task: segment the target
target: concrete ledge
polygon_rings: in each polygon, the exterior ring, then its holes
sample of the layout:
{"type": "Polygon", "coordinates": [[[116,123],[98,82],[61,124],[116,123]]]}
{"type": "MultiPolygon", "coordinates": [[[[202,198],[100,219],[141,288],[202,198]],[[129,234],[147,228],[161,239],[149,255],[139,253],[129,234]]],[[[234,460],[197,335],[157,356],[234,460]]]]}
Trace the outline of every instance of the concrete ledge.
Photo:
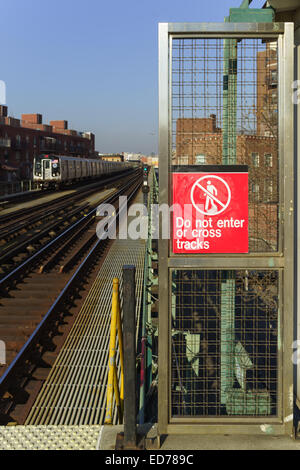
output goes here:
{"type": "MultiPolygon", "coordinates": [[[[157,440],[157,424],[148,424],[137,427],[138,433],[146,436],[146,449],[150,451],[159,449],[164,450],[300,450],[300,439],[295,440],[288,436],[249,435],[174,435],[162,436],[157,440]]],[[[98,450],[115,450],[115,446],[117,434],[124,430],[122,425],[108,426],[102,426],[99,436],[98,445],[98,450]]]]}

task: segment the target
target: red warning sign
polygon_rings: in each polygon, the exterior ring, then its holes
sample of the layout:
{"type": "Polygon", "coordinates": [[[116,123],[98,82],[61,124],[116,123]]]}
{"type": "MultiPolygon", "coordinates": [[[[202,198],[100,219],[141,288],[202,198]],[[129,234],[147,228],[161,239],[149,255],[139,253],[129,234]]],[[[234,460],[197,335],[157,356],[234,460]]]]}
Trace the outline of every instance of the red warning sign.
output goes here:
{"type": "Polygon", "coordinates": [[[236,171],[226,172],[184,173],[173,173],[173,253],[248,253],[248,173],[236,171]]]}

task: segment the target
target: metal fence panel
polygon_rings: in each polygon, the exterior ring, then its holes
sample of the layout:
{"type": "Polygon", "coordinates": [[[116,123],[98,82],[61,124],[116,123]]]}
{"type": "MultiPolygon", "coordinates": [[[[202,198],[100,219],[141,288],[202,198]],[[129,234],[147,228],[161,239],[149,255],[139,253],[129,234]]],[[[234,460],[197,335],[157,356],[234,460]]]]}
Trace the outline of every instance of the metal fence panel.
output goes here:
{"type": "Polygon", "coordinates": [[[247,165],[249,169],[249,252],[276,252],[278,248],[279,179],[278,156],[278,64],[277,41],[271,39],[266,42],[258,38],[234,40],[203,38],[199,39],[183,38],[173,38],[172,46],[172,164],[189,166],[202,165],[247,165]]]}
{"type": "Polygon", "coordinates": [[[159,126],[159,170],[160,204],[172,204],[172,173],[180,168],[197,171],[204,165],[247,165],[249,172],[249,251],[245,254],[176,254],[172,252],[172,243],[161,236],[159,243],[159,426],[160,432],[243,432],[292,432],[293,397],[291,349],[293,335],[293,115],[292,92],[293,70],[293,25],[288,23],[160,24],[159,41],[159,87],[160,91],[159,126]]]}
{"type": "Polygon", "coordinates": [[[242,270],[233,272],[222,270],[173,270],[172,275],[172,378],[171,382],[172,404],[172,416],[229,416],[236,415],[259,416],[277,416],[278,365],[279,338],[278,271],[258,271],[242,270]]]}

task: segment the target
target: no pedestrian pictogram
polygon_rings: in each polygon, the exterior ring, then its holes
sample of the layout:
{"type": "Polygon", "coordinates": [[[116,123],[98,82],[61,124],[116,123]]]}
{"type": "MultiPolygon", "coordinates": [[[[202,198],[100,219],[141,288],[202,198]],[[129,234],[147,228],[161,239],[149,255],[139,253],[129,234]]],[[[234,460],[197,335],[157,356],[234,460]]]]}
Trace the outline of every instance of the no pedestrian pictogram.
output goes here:
{"type": "Polygon", "coordinates": [[[231,199],[231,191],[227,182],[222,178],[216,175],[205,175],[198,179],[193,185],[191,191],[191,201],[196,210],[202,214],[212,216],[220,214],[226,210],[230,203],[231,199]]]}

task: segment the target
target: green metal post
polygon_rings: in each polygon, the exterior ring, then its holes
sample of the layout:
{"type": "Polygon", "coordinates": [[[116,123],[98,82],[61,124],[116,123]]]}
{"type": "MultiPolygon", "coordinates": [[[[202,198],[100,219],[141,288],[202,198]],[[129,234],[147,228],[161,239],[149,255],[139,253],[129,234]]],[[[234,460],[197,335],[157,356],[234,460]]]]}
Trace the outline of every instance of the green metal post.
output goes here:
{"type": "MultiPolygon", "coordinates": [[[[223,164],[236,164],[236,129],[237,121],[236,117],[237,111],[237,41],[233,39],[224,39],[224,54],[223,89],[223,124],[222,128],[223,144],[223,164]]],[[[229,22],[229,17],[225,18],[225,22],[229,22]]]]}
{"type": "MultiPolygon", "coordinates": [[[[141,336],[144,343],[143,357],[144,367],[143,381],[140,386],[139,405],[139,424],[143,424],[145,417],[145,398],[150,386],[152,382],[152,344],[151,327],[149,332],[149,326],[151,326],[151,296],[152,274],[152,260],[153,256],[152,247],[152,228],[151,224],[152,212],[152,205],[154,201],[154,193],[156,190],[156,182],[155,173],[152,169],[153,173],[152,183],[150,186],[150,191],[149,196],[147,199],[148,221],[148,238],[146,248],[144,267],[143,303],[143,308],[142,329],[141,336]]],[[[151,172],[149,176],[149,182],[150,180],[151,172]]]]}
{"type": "MultiPolygon", "coordinates": [[[[223,136],[223,154],[222,163],[225,165],[231,164],[232,165],[236,164],[236,132],[237,94],[237,41],[232,39],[224,39],[224,59],[223,92],[223,124],[222,128],[223,136]]],[[[226,405],[228,391],[232,389],[234,382],[234,358],[235,336],[235,274],[232,270],[224,273],[221,283],[221,380],[221,404],[226,405]]],[[[225,22],[229,22],[229,18],[225,18],[225,22]]]]}
{"type": "MultiPolygon", "coordinates": [[[[234,166],[237,162],[236,148],[237,138],[237,40],[233,39],[224,39],[224,46],[223,87],[223,123],[222,128],[223,146],[222,163],[225,165],[230,164],[234,166]]],[[[223,274],[221,285],[221,388],[221,403],[224,405],[228,404],[228,395],[232,390],[235,378],[235,275],[234,271],[228,271],[223,274]]],[[[239,8],[230,8],[230,16],[225,18],[225,22],[272,22],[274,19],[274,12],[271,8],[263,9],[250,9],[249,6],[252,0],[244,0],[239,8]]]]}
{"type": "Polygon", "coordinates": [[[237,40],[229,40],[229,45],[228,88],[228,152],[228,164],[236,164],[236,142],[237,110],[237,40]]]}
{"type": "Polygon", "coordinates": [[[228,130],[229,132],[228,123],[228,85],[229,87],[228,79],[229,69],[228,71],[229,59],[229,40],[225,38],[224,43],[224,48],[223,71],[223,123],[222,127],[223,147],[223,163],[227,164],[228,158],[228,130]]]}
{"type": "Polygon", "coordinates": [[[223,274],[221,285],[221,366],[221,404],[226,405],[228,392],[233,388],[234,380],[234,363],[235,333],[235,276],[233,271],[228,271],[223,274]]]}

